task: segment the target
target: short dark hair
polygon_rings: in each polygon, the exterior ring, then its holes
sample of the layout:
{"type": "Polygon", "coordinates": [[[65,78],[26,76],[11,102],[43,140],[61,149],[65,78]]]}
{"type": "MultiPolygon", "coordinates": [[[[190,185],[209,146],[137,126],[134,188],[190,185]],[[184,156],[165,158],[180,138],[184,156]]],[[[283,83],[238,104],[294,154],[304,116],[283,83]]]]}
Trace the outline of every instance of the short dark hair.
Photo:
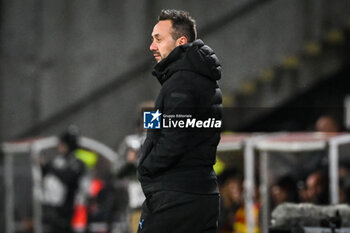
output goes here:
{"type": "Polygon", "coordinates": [[[180,10],[168,9],[163,9],[160,14],[158,18],[158,21],[167,20],[171,20],[172,22],[173,31],[172,36],[174,40],[175,40],[181,37],[181,36],[185,36],[187,38],[188,42],[192,42],[197,39],[197,34],[195,20],[190,16],[188,12],[180,10]]]}

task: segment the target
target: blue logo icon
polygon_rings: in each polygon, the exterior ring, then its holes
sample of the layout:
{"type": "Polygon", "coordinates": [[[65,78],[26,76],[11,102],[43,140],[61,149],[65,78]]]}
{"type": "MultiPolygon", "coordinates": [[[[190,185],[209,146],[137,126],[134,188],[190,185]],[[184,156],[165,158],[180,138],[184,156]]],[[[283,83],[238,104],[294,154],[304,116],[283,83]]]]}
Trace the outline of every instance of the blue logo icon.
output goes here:
{"type": "Polygon", "coordinates": [[[141,219],[139,223],[140,229],[144,228],[143,227],[143,225],[144,219],[141,219]]]}
{"type": "Polygon", "coordinates": [[[143,123],[144,129],[160,129],[161,127],[161,114],[158,109],[155,113],[155,111],[147,112],[143,112],[143,123]]]}

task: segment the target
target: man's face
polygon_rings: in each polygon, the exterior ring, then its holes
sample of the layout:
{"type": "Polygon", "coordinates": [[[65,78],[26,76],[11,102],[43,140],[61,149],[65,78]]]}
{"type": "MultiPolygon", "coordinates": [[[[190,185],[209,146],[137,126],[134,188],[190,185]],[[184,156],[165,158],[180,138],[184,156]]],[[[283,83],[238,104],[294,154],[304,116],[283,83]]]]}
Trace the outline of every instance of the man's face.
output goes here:
{"type": "Polygon", "coordinates": [[[65,143],[61,142],[59,142],[58,147],[59,152],[63,155],[66,155],[64,154],[68,153],[69,149],[67,145],[65,143]]]}
{"type": "Polygon", "coordinates": [[[316,202],[319,197],[322,193],[323,191],[323,187],[320,181],[321,178],[317,174],[313,174],[308,177],[306,182],[307,186],[306,192],[310,202],[316,202]]]}
{"type": "Polygon", "coordinates": [[[172,33],[172,21],[170,20],[163,20],[161,21],[160,21],[154,26],[152,34],[152,42],[150,46],[150,49],[154,56],[154,57],[158,63],[159,62],[168,56],[173,49],[179,45],[177,40],[174,40],[171,33],[172,33]]]}
{"type": "Polygon", "coordinates": [[[287,201],[288,194],[286,190],[281,187],[277,185],[274,185],[271,190],[272,192],[272,198],[276,205],[280,204],[286,201],[287,201]]]}
{"type": "Polygon", "coordinates": [[[239,180],[235,179],[230,179],[228,182],[227,186],[230,196],[230,197],[234,204],[235,203],[241,203],[243,196],[243,189],[242,184],[239,180]]]}

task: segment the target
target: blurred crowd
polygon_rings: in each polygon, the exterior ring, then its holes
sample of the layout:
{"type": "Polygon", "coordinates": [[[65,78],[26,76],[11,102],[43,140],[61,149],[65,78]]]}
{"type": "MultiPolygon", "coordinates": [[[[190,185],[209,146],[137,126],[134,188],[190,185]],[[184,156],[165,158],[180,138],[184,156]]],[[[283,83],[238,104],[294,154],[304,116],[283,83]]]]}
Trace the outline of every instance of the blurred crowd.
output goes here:
{"type": "MultiPolygon", "coordinates": [[[[269,177],[268,191],[270,207],[270,213],[279,205],[285,203],[310,203],[318,205],[327,205],[330,203],[329,190],[329,180],[327,155],[327,151],[309,152],[307,161],[302,161],[306,164],[299,164],[303,171],[302,172],[297,168],[285,169],[288,171],[279,175],[271,173],[269,177]]],[[[244,181],[242,172],[235,168],[228,167],[218,175],[219,186],[222,199],[221,208],[221,216],[219,222],[219,233],[243,233],[247,232],[247,227],[245,218],[244,199],[244,181]]],[[[339,204],[350,204],[350,164],[347,159],[344,161],[340,161],[338,170],[339,182],[339,204]]],[[[339,124],[335,121],[333,117],[324,115],[318,118],[314,128],[316,132],[336,133],[340,130],[339,124]]],[[[258,175],[259,171],[256,169],[254,200],[254,215],[256,225],[254,229],[256,233],[260,231],[260,204],[259,187],[260,183],[258,175]]],[[[289,166],[296,166],[292,162],[289,166]]],[[[278,155],[283,157],[283,153],[278,155]]]]}
{"type": "MultiPolygon", "coordinates": [[[[269,192],[271,210],[283,203],[310,203],[320,205],[325,205],[329,204],[329,188],[328,175],[322,170],[316,170],[308,174],[303,180],[296,180],[297,174],[289,174],[276,178],[274,183],[270,185],[269,192]]],[[[222,199],[221,208],[221,215],[219,223],[219,233],[241,233],[246,232],[246,226],[244,204],[244,188],[242,174],[234,169],[227,169],[219,175],[219,186],[222,199]]],[[[350,167],[341,166],[339,169],[339,203],[350,204],[350,175],[349,177],[350,167]]],[[[254,210],[255,220],[257,224],[255,232],[259,232],[259,217],[260,199],[258,189],[260,180],[256,179],[256,189],[254,197],[254,210]]]]}

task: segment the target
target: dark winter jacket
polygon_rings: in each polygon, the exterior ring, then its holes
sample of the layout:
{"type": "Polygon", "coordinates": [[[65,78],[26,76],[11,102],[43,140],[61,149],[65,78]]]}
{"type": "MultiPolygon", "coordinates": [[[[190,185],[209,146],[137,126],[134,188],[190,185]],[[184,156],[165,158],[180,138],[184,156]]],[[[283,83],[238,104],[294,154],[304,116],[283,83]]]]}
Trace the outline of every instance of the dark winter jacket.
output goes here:
{"type": "MultiPolygon", "coordinates": [[[[138,170],[138,176],[145,194],[147,195],[160,190],[168,190],[192,193],[205,194],[218,193],[216,177],[213,169],[216,159],[216,151],[220,138],[220,129],[203,129],[163,128],[155,130],[149,130],[141,152],[138,170]]],[[[155,66],[153,73],[161,83],[162,87],[155,103],[155,109],[162,113],[161,117],[178,114],[189,115],[197,119],[209,119],[222,120],[222,95],[217,83],[221,76],[221,66],[214,52],[200,40],[196,41],[177,47],[164,59],[155,66]]]]}
{"type": "Polygon", "coordinates": [[[85,166],[83,162],[75,157],[74,152],[72,152],[64,156],[62,155],[55,158],[47,164],[42,167],[44,191],[43,198],[43,210],[44,222],[55,227],[69,228],[70,222],[73,215],[74,200],[79,186],[79,182],[85,171],[85,166]]]}

